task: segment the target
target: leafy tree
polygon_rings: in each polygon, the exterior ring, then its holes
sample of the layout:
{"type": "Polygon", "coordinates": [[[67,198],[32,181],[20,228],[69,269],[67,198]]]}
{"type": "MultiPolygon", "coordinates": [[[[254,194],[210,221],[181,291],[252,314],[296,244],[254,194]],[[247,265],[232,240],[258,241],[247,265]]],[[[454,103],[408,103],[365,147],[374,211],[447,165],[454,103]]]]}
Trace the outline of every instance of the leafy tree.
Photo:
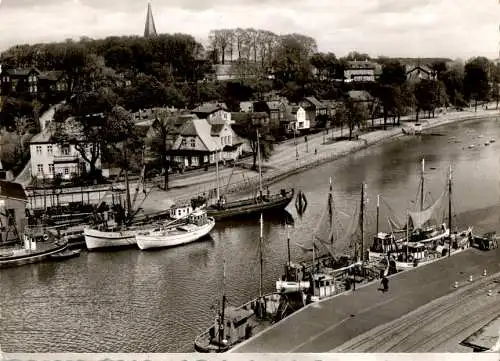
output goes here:
{"type": "Polygon", "coordinates": [[[259,124],[254,124],[250,113],[238,123],[233,126],[235,132],[242,137],[248,140],[252,150],[253,160],[253,164],[252,169],[257,169],[257,164],[258,148],[260,148],[260,154],[261,160],[268,160],[272,154],[274,147],[273,145],[274,139],[270,131],[269,127],[263,126],[259,124]],[[257,143],[257,139],[259,139],[259,144],[257,143]]]}
{"type": "Polygon", "coordinates": [[[476,57],[468,61],[465,66],[464,86],[465,96],[467,100],[474,100],[475,111],[477,111],[477,103],[481,100],[487,100],[490,92],[489,85],[489,67],[490,65],[489,60],[483,57],[476,57]]]}
{"type": "Polygon", "coordinates": [[[346,119],[349,131],[349,140],[351,140],[353,131],[355,127],[359,128],[363,125],[367,118],[366,108],[362,106],[359,102],[354,101],[350,98],[347,98],[345,102],[346,115],[346,119]]]}

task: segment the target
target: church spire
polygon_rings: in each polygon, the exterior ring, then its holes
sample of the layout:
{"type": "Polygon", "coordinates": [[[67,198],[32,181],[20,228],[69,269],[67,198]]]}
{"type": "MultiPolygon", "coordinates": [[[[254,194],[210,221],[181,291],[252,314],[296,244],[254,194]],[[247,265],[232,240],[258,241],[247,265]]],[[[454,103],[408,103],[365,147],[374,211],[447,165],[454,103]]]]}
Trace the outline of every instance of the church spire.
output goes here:
{"type": "Polygon", "coordinates": [[[150,37],[157,36],[157,34],[154,21],[150,2],[148,2],[147,15],[146,20],[144,33],[144,37],[150,37]]]}

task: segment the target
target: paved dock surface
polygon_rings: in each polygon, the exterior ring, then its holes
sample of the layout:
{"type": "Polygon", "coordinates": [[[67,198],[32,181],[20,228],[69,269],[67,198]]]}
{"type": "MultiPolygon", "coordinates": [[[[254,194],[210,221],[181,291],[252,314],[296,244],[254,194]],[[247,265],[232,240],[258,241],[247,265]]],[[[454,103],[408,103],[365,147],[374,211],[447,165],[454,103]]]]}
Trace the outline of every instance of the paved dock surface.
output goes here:
{"type": "Polygon", "coordinates": [[[379,292],[380,283],[374,283],[347,293],[309,306],[230,351],[242,353],[269,352],[281,353],[294,352],[300,353],[319,352],[329,352],[350,340],[376,327],[398,319],[412,311],[434,300],[457,291],[454,287],[454,282],[459,281],[459,287],[470,287],[469,276],[473,275],[473,282],[479,283],[484,269],[490,274],[500,272],[499,249],[486,252],[471,248],[463,252],[437,262],[395,275],[390,277],[388,293],[379,292]]]}

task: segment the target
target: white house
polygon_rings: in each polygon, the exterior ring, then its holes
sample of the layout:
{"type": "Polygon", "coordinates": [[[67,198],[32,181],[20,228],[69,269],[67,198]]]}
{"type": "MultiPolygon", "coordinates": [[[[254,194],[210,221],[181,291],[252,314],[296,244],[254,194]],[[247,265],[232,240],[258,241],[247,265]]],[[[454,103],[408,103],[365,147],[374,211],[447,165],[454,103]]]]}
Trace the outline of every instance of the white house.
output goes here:
{"type": "MultiPolygon", "coordinates": [[[[58,144],[51,140],[54,129],[54,123],[49,123],[42,132],[34,136],[30,142],[30,154],[31,176],[40,179],[45,178],[50,179],[59,174],[63,179],[70,179],[72,176],[81,174],[90,171],[89,163],[84,161],[80,154],[76,149],[74,144],[65,144],[67,145],[58,144]]],[[[99,156],[96,162],[96,168],[101,170],[101,161],[99,156]]]]}
{"type": "Polygon", "coordinates": [[[306,116],[306,112],[304,108],[300,106],[293,106],[291,109],[291,113],[293,117],[293,121],[290,125],[292,129],[299,130],[297,131],[308,129],[310,128],[310,121],[306,116]]]}
{"type": "Polygon", "coordinates": [[[375,80],[376,65],[374,63],[367,61],[349,61],[344,71],[344,77],[346,82],[374,82],[375,80]]]}

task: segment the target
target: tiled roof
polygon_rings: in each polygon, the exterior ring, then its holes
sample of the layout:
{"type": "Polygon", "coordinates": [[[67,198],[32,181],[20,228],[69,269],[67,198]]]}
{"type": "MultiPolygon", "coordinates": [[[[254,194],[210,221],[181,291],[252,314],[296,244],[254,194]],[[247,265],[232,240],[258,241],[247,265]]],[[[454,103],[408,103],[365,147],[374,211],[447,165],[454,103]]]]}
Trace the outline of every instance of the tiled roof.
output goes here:
{"type": "Polygon", "coordinates": [[[265,103],[268,105],[268,106],[270,110],[278,110],[280,106],[282,103],[279,101],[269,101],[265,103]]]}
{"type": "Polygon", "coordinates": [[[225,110],[228,108],[222,103],[205,103],[192,110],[193,113],[199,113],[210,114],[218,110],[223,109],[221,110],[225,110]]]}
{"type": "Polygon", "coordinates": [[[40,74],[42,74],[42,72],[36,68],[34,67],[30,67],[32,68],[22,68],[6,69],[6,72],[12,76],[27,76],[31,71],[35,71],[39,73],[40,74]]]}
{"type": "Polygon", "coordinates": [[[306,100],[317,108],[320,109],[326,107],[323,104],[314,97],[305,97],[305,101],[306,100]]]}
{"type": "Polygon", "coordinates": [[[203,149],[197,149],[189,148],[195,150],[200,150],[213,152],[221,148],[218,140],[211,136],[211,126],[206,119],[201,119],[193,118],[188,120],[180,131],[180,137],[178,137],[174,145],[174,149],[179,149],[181,145],[182,137],[194,137],[198,136],[203,144],[203,149]]]}
{"type": "Polygon", "coordinates": [[[360,101],[368,101],[373,99],[373,98],[367,91],[363,90],[359,91],[360,90],[352,90],[348,92],[349,97],[355,100],[360,101]]]}
{"type": "Polygon", "coordinates": [[[53,81],[57,81],[63,74],[63,72],[61,71],[50,71],[40,74],[39,78],[45,80],[53,81]]]}
{"type": "Polygon", "coordinates": [[[0,197],[6,198],[10,198],[27,201],[27,197],[25,192],[24,189],[21,184],[13,182],[6,181],[0,180],[0,197]]]}
{"type": "Polygon", "coordinates": [[[367,61],[349,61],[348,64],[347,69],[375,69],[375,67],[374,63],[367,61]]]}

